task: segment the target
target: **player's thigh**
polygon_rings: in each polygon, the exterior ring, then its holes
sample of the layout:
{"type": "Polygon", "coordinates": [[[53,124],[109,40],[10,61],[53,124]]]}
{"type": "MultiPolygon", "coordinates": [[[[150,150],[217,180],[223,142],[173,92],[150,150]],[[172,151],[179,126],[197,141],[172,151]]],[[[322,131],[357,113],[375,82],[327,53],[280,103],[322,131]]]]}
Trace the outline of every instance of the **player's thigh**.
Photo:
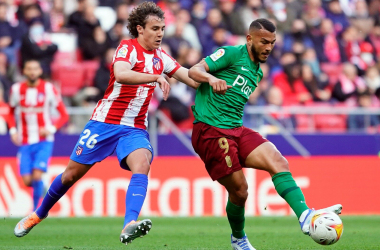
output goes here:
{"type": "Polygon", "coordinates": [[[34,171],[35,170],[39,170],[42,172],[46,172],[52,154],[53,148],[53,142],[44,141],[38,143],[34,145],[34,157],[32,166],[33,168],[33,173],[34,171]]]}
{"type": "Polygon", "coordinates": [[[103,160],[107,157],[113,153],[116,148],[119,139],[122,135],[122,125],[117,125],[94,121],[90,120],[86,125],[79,137],[77,142],[70,157],[72,161],[85,165],[92,165],[103,160]]]}
{"type": "Polygon", "coordinates": [[[147,174],[149,171],[151,163],[153,159],[154,152],[149,140],[149,135],[147,131],[142,129],[127,127],[123,129],[129,132],[118,140],[118,144],[116,150],[117,155],[120,165],[123,169],[130,170],[134,173],[142,173],[147,174]]]}
{"type": "Polygon", "coordinates": [[[33,166],[32,163],[33,163],[33,159],[32,154],[33,154],[31,145],[22,145],[24,146],[20,146],[20,147],[17,154],[17,159],[19,167],[20,175],[22,176],[27,175],[31,175],[33,166]]]}
{"type": "Polygon", "coordinates": [[[238,140],[238,144],[239,158],[242,166],[245,167],[245,163],[247,158],[250,154],[253,151],[261,145],[266,142],[268,142],[268,140],[260,135],[259,133],[249,128],[243,126],[241,128],[238,140]]]}
{"type": "Polygon", "coordinates": [[[196,123],[194,125],[192,137],[192,143],[195,150],[205,164],[206,169],[213,180],[217,180],[234,172],[241,170],[242,168],[239,160],[237,144],[235,140],[231,139],[232,137],[228,135],[228,130],[221,130],[209,125],[202,123],[196,123]]]}
{"type": "Polygon", "coordinates": [[[288,162],[271,142],[265,142],[260,145],[251,152],[246,159],[245,162],[246,167],[258,169],[267,171],[272,176],[280,172],[285,172],[289,171],[288,162]]]}

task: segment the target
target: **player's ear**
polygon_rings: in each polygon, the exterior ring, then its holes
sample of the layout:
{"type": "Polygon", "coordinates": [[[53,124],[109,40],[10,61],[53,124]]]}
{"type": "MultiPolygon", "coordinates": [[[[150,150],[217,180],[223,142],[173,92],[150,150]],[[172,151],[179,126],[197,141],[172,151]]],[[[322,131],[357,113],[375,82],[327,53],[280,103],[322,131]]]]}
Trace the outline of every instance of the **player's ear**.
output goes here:
{"type": "Polygon", "coordinates": [[[253,37],[252,36],[251,34],[247,34],[246,38],[247,44],[251,44],[252,42],[253,37]]]}
{"type": "Polygon", "coordinates": [[[143,33],[144,28],[142,26],[138,25],[137,24],[136,28],[139,35],[142,35],[143,33]]]}

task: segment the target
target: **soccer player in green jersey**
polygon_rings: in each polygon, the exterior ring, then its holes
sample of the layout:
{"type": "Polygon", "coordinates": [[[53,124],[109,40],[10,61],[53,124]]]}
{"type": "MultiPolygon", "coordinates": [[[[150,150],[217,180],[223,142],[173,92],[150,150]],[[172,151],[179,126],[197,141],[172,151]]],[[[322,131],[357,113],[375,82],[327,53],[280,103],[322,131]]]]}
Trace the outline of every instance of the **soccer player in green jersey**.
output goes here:
{"type": "MultiPolygon", "coordinates": [[[[276,38],[276,29],[272,22],[265,19],[257,19],[251,23],[245,45],[237,46],[228,46],[222,47],[189,70],[189,76],[194,80],[202,83],[197,90],[193,111],[195,118],[192,136],[192,145],[203,161],[208,172],[212,179],[217,181],[226,188],[229,197],[226,209],[228,220],[232,230],[231,243],[234,250],[249,250],[254,249],[248,240],[244,231],[245,217],[245,204],[248,194],[248,185],[242,170],[242,167],[264,170],[270,174],[276,190],[281,197],[285,199],[297,216],[303,233],[308,235],[310,220],[316,211],[308,207],[302,192],[295,182],[289,170],[289,166],[287,161],[276,148],[273,144],[254,131],[242,125],[243,108],[250,95],[258,85],[263,76],[259,63],[265,63],[275,44],[276,38]]],[[[323,209],[340,214],[343,207],[339,204],[323,209]]]]}

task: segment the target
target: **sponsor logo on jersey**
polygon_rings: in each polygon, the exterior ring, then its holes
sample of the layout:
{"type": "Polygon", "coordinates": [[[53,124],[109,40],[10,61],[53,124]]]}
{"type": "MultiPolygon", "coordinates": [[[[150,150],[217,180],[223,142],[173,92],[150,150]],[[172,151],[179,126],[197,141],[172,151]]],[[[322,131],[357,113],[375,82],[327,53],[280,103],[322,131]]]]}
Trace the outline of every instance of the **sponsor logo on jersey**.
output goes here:
{"type": "Polygon", "coordinates": [[[220,49],[218,50],[211,55],[210,54],[210,58],[214,61],[218,60],[220,58],[225,54],[225,50],[224,49],[220,49]]]}
{"type": "Polygon", "coordinates": [[[160,59],[155,57],[153,59],[153,65],[156,70],[159,70],[161,66],[160,63],[160,59]]]}
{"type": "Polygon", "coordinates": [[[83,147],[79,146],[77,146],[76,151],[76,155],[78,155],[78,156],[82,153],[83,149],[83,147]]]}
{"type": "Polygon", "coordinates": [[[233,83],[233,87],[234,86],[236,85],[241,86],[241,92],[243,92],[248,98],[253,91],[251,87],[249,86],[248,85],[248,80],[247,80],[243,77],[240,75],[239,74],[233,83]]]}
{"type": "Polygon", "coordinates": [[[122,48],[120,48],[117,54],[116,58],[126,58],[128,52],[127,45],[123,45],[122,48]]]}

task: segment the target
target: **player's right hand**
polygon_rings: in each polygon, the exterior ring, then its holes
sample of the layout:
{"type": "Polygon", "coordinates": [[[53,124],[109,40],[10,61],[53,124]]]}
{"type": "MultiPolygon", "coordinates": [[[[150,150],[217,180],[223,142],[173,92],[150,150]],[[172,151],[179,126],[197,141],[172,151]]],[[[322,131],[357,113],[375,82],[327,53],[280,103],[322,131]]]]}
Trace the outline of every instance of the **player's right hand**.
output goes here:
{"type": "Polygon", "coordinates": [[[17,146],[20,146],[21,144],[19,140],[18,134],[16,132],[15,134],[11,134],[10,137],[11,137],[11,141],[17,146]]]}
{"type": "Polygon", "coordinates": [[[158,84],[159,82],[160,87],[163,92],[163,99],[166,101],[169,95],[170,89],[171,89],[170,85],[163,76],[159,76],[157,79],[158,84]]]}
{"type": "Polygon", "coordinates": [[[210,87],[211,85],[214,93],[224,95],[228,89],[232,88],[232,86],[227,85],[226,81],[221,79],[219,79],[215,77],[211,77],[209,80],[210,87]]]}

